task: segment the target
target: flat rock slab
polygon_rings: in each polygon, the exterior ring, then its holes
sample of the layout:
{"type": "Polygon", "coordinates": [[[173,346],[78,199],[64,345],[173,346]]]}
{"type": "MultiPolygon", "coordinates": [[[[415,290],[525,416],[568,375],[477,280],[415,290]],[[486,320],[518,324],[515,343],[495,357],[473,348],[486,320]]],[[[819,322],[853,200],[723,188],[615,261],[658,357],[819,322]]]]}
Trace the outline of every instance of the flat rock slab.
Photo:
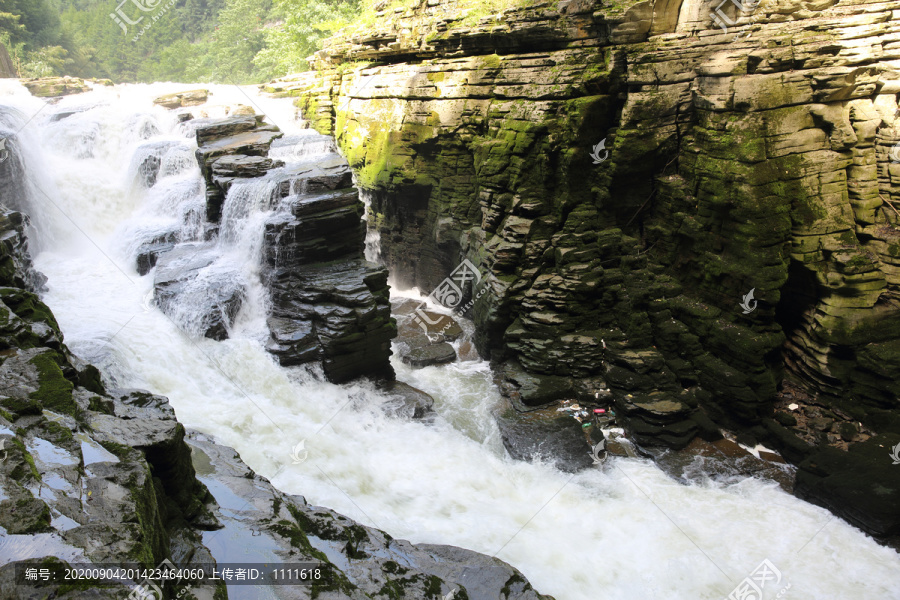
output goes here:
{"type": "Polygon", "coordinates": [[[401,359],[405,363],[415,367],[423,367],[450,363],[455,361],[457,357],[455,350],[452,345],[446,342],[442,342],[420,346],[415,346],[410,348],[401,354],[401,359]]]}
{"type": "Polygon", "coordinates": [[[279,161],[275,161],[267,157],[239,155],[231,155],[218,158],[211,165],[213,176],[224,177],[250,178],[263,176],[269,169],[284,165],[279,161]]]}
{"type": "Polygon", "coordinates": [[[262,123],[254,116],[235,116],[230,118],[220,119],[207,118],[195,119],[192,123],[195,129],[195,133],[198,145],[201,146],[211,141],[234,135],[252,130],[258,127],[262,123]]]}
{"type": "Polygon", "coordinates": [[[57,97],[89,92],[90,88],[83,79],[65,76],[67,77],[51,77],[32,79],[22,81],[22,83],[34,97],[57,97]]]}
{"type": "MultiPolygon", "coordinates": [[[[271,562],[319,561],[311,554],[316,551],[327,556],[336,575],[345,578],[347,584],[342,593],[331,592],[312,586],[272,586],[273,597],[280,599],[305,599],[313,597],[331,600],[349,598],[382,597],[379,591],[390,585],[390,589],[399,589],[403,598],[444,598],[453,591],[463,589],[469,599],[503,598],[510,600],[553,600],[537,593],[519,572],[501,560],[454,546],[416,544],[392,538],[382,531],[362,525],[328,509],[309,505],[302,497],[283,494],[245,465],[233,449],[216,444],[202,434],[190,432],[187,441],[192,449],[194,467],[200,480],[208,487],[220,506],[216,516],[224,526],[223,532],[210,535],[209,549],[218,561],[225,562],[229,552],[234,552],[232,540],[240,540],[242,553],[248,547],[256,556],[267,556],[271,562]],[[301,539],[305,544],[291,543],[301,539]]],[[[315,469],[312,453],[304,462],[290,467],[296,469],[315,469]]]]}
{"type": "Polygon", "coordinates": [[[242,154],[250,156],[266,156],[271,142],[284,134],[262,126],[257,130],[240,133],[214,140],[200,146],[197,151],[198,161],[207,171],[214,159],[227,155],[236,154],[242,154]]]}
{"type": "Polygon", "coordinates": [[[153,100],[154,104],[170,109],[199,105],[207,102],[209,94],[208,89],[197,89],[160,96],[153,100]]]}

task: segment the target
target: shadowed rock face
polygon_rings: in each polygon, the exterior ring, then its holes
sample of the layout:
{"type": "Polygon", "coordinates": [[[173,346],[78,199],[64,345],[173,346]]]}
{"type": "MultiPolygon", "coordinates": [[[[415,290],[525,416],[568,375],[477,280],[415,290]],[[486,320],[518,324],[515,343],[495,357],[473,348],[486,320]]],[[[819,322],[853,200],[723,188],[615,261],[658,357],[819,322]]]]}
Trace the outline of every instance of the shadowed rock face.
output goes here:
{"type": "MultiPolygon", "coordinates": [[[[900,198],[897,108],[900,74],[891,62],[895,20],[889,6],[866,1],[761,3],[754,11],[723,7],[722,25],[711,23],[708,6],[698,1],[617,4],[611,7],[587,0],[521,7],[476,19],[461,19],[457,2],[444,0],[377,15],[374,25],[330,39],[312,62],[317,72],[273,83],[269,90],[299,96],[298,104],[319,132],[332,133],[372,200],[371,224],[381,230],[381,255],[400,283],[431,290],[466,257],[483,270],[490,290],[474,304],[479,351],[520,376],[504,388],[532,405],[552,398],[590,396],[598,381],[608,384],[624,422],[645,443],[680,447],[719,424],[748,431],[800,460],[813,450],[791,433],[776,434],[772,403],[786,376],[800,383],[823,403],[886,435],[900,434],[900,198]],[[352,69],[338,66],[353,60],[372,60],[376,66],[352,69]]],[[[900,523],[883,522],[869,531],[899,533],[900,523]]],[[[827,482],[808,496],[825,503],[827,482]]],[[[850,506],[846,493],[829,506],[850,506]]]]}
{"type": "Polygon", "coordinates": [[[280,364],[289,365],[321,360],[327,378],[333,382],[342,382],[362,376],[393,380],[394,372],[389,362],[391,351],[390,341],[396,336],[396,327],[390,315],[389,292],[386,269],[360,258],[340,260],[321,265],[315,264],[275,270],[271,278],[272,317],[268,321],[272,337],[266,348],[279,358],[280,364]]]}
{"type": "MultiPolygon", "coordinates": [[[[326,508],[309,506],[302,497],[283,494],[245,465],[235,451],[181,426],[166,398],[138,390],[105,389],[98,370],[70,354],[53,315],[28,282],[41,279],[32,270],[23,229],[24,215],[0,209],[0,451],[0,525],[3,529],[5,559],[16,558],[0,567],[0,598],[72,597],[113,600],[127,597],[133,586],[115,585],[72,590],[71,584],[16,581],[17,560],[41,561],[41,566],[95,563],[138,563],[150,570],[167,558],[179,569],[206,567],[248,549],[272,563],[316,562],[328,570],[328,578],[319,584],[269,587],[274,598],[289,600],[404,597],[425,598],[460,590],[458,597],[553,600],[534,591],[522,574],[500,560],[456,547],[412,544],[353,521],[326,508]]],[[[411,387],[396,383],[387,388],[395,400],[384,408],[414,418],[424,418],[431,409],[431,397],[411,387]]],[[[224,585],[195,585],[190,592],[198,599],[228,597],[224,585]]]]}

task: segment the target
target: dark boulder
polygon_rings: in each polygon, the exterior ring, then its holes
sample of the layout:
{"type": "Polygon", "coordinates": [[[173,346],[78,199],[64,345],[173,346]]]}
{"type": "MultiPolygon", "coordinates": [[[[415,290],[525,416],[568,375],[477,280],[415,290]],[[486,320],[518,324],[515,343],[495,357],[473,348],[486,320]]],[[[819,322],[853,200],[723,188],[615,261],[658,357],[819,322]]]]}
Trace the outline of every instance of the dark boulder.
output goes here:
{"type": "Polygon", "coordinates": [[[457,358],[455,350],[452,345],[446,342],[438,342],[412,346],[401,354],[401,359],[405,363],[415,367],[421,367],[444,364],[454,362],[457,358]]]}
{"type": "Polygon", "coordinates": [[[393,379],[394,373],[389,361],[391,340],[396,336],[396,326],[390,315],[386,269],[361,259],[348,259],[325,264],[306,265],[275,271],[270,284],[273,318],[268,320],[273,333],[268,348],[278,357],[281,364],[296,364],[321,359],[326,377],[333,382],[341,382],[363,376],[379,379],[393,379]],[[316,337],[318,352],[313,349],[311,335],[316,337]]]}
{"type": "Polygon", "coordinates": [[[876,537],[895,546],[900,544],[900,467],[892,457],[893,448],[900,447],[900,435],[891,433],[875,436],[866,441],[852,445],[847,453],[828,446],[813,451],[800,465],[796,477],[795,492],[798,497],[826,508],[876,537]]]}
{"type": "Polygon", "coordinates": [[[590,467],[593,463],[590,453],[591,446],[581,424],[567,413],[556,412],[556,407],[525,411],[516,410],[511,405],[503,410],[497,414],[497,421],[503,443],[512,458],[519,460],[530,461],[537,459],[547,462],[555,463],[558,468],[567,472],[574,472],[590,467]]]}

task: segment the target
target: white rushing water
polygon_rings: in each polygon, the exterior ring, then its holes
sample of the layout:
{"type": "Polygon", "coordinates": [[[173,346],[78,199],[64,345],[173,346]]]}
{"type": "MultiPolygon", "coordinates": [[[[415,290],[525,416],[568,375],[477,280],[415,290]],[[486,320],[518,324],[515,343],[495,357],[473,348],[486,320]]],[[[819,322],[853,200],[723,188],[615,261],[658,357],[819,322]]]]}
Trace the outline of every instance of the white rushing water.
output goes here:
{"type": "MultiPolygon", "coordinates": [[[[249,307],[225,342],[189,337],[150,303],[153,275],[139,277],[131,258],[135,236],[178,229],[179,242],[202,239],[202,191],[196,166],[187,158],[195,145],[171,113],[150,104],[153,97],[179,89],[179,85],[119,86],[61,100],[57,106],[44,108],[12,81],[0,86],[0,104],[17,106],[26,119],[41,109],[17,137],[26,157],[28,173],[42,191],[33,201],[32,211],[42,213],[37,267],[50,278],[45,300],[54,311],[72,350],[102,367],[118,386],[145,388],[168,397],[181,422],[237,449],[244,461],[279,488],[411,541],[453,544],[500,557],[521,570],[538,590],[562,600],[722,599],[766,558],[783,574],[778,586],[770,582],[764,596],[792,599],[900,599],[900,557],[826,511],[789,496],[773,483],[752,478],[726,483],[701,479],[689,486],[676,483],[647,460],[625,459],[571,476],[549,465],[512,461],[504,450],[491,412],[500,400],[485,362],[473,361],[413,370],[395,360],[398,378],[435,396],[438,416],[431,425],[387,417],[378,407],[384,400],[369,383],[334,385],[322,381],[311,370],[282,368],[265,352],[259,334],[259,305],[249,307]],[[156,184],[148,190],[133,157],[146,143],[158,143],[164,167],[156,184]],[[54,123],[50,115],[67,106],[97,106],[54,123]],[[293,465],[291,450],[302,440],[310,454],[306,461],[293,465]]],[[[238,225],[218,246],[230,266],[252,289],[259,232],[238,225]]],[[[248,89],[245,93],[290,135],[304,136],[288,102],[258,98],[248,89]]],[[[215,86],[215,102],[251,104],[240,89],[215,86]]],[[[324,145],[312,150],[273,149],[282,159],[301,160],[332,149],[324,145]]],[[[247,207],[230,215],[258,223],[267,206],[247,207]]]]}

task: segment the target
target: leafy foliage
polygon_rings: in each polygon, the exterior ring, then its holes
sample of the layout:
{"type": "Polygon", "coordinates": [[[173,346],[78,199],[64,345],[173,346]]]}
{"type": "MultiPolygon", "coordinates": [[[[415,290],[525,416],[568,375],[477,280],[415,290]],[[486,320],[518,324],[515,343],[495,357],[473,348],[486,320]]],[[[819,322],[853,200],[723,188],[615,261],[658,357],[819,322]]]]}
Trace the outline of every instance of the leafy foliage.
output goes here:
{"type": "Polygon", "coordinates": [[[20,76],[29,77],[56,75],[109,78],[117,82],[139,82],[158,81],[251,83],[307,69],[306,57],[315,52],[321,41],[360,15],[362,0],[0,0],[0,40],[6,47],[20,76]]]}

